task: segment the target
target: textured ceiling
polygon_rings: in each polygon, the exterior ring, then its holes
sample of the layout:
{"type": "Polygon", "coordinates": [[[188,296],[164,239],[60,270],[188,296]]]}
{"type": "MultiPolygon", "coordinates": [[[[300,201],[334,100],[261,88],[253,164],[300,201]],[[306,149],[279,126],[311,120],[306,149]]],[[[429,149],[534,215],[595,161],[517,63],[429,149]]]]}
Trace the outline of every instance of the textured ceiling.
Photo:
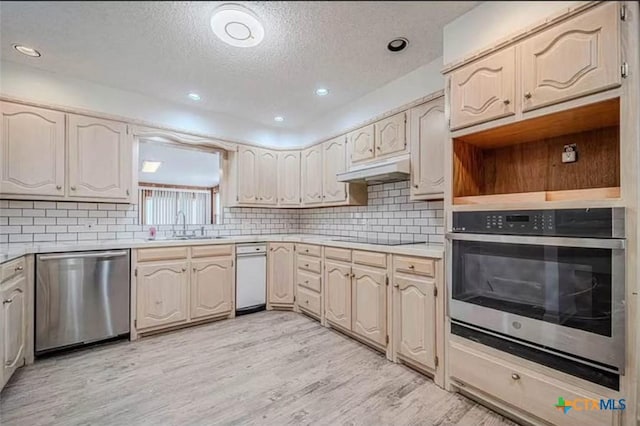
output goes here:
{"type": "Polygon", "coordinates": [[[211,32],[209,23],[212,12],[221,2],[4,2],[0,3],[1,60],[18,62],[71,77],[79,78],[130,91],[192,105],[186,94],[194,90],[203,97],[197,106],[211,111],[222,112],[265,126],[293,130],[312,122],[314,118],[347,103],[442,55],[442,30],[445,24],[475,6],[476,2],[241,2],[255,12],[265,25],[265,39],[258,47],[244,49],[227,46],[211,32]],[[398,36],[408,37],[410,46],[398,55],[386,50],[387,41],[398,36]],[[27,58],[11,49],[14,42],[35,47],[43,53],[40,59],[27,58]],[[314,90],[320,86],[330,88],[331,94],[322,99],[314,95],[314,90]],[[280,125],[273,122],[274,115],[283,115],[287,120],[280,125]]]}

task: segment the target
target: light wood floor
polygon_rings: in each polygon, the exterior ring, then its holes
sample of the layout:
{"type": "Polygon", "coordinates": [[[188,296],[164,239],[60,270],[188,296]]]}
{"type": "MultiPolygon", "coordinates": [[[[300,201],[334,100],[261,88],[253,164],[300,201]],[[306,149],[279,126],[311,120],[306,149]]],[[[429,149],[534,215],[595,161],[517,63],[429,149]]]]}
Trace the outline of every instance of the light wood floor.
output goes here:
{"type": "Polygon", "coordinates": [[[134,343],[124,342],[102,346],[42,360],[17,372],[0,396],[0,424],[4,426],[17,425],[177,425],[250,424],[275,425],[293,424],[434,425],[500,425],[513,423],[459,395],[446,392],[421,375],[405,367],[388,362],[382,355],[299,314],[284,312],[264,312],[148,338],[134,343]]]}

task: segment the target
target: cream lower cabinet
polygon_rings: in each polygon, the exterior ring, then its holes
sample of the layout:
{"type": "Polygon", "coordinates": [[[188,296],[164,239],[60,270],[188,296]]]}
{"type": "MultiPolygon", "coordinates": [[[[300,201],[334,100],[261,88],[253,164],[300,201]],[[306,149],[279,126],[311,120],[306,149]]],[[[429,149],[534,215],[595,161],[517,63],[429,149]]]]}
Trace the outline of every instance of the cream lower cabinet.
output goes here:
{"type": "Polygon", "coordinates": [[[294,305],[294,275],[295,271],[294,260],[294,243],[269,243],[268,253],[267,278],[267,305],[268,309],[279,308],[286,308],[291,309],[294,305]]]}
{"type": "Polygon", "coordinates": [[[185,323],[188,318],[188,290],[189,282],[188,261],[184,261],[156,263],[137,267],[137,328],[141,329],[185,323]]]}
{"type": "Polygon", "coordinates": [[[230,258],[219,259],[215,258],[204,258],[191,261],[190,294],[191,303],[190,316],[192,320],[202,319],[213,316],[230,313],[234,308],[234,298],[232,293],[233,289],[234,273],[233,260],[230,258]]]}
{"type": "Polygon", "coordinates": [[[11,377],[17,368],[21,367],[25,363],[26,349],[26,340],[27,304],[26,291],[27,279],[23,269],[22,272],[0,284],[0,299],[2,302],[2,307],[0,327],[0,349],[2,364],[0,375],[0,391],[11,377]]]}
{"type": "Polygon", "coordinates": [[[326,260],[325,263],[325,296],[326,300],[325,315],[326,321],[345,329],[351,329],[351,265],[349,264],[326,260]]]}
{"type": "Polygon", "coordinates": [[[323,263],[322,256],[322,249],[320,246],[303,244],[296,244],[296,265],[295,269],[296,273],[295,279],[296,285],[296,306],[298,310],[315,318],[323,323],[324,311],[322,304],[322,298],[324,293],[322,281],[322,267],[323,263]]]}
{"type": "Polygon", "coordinates": [[[387,345],[387,321],[386,296],[387,292],[386,283],[386,271],[367,267],[354,265],[352,268],[352,308],[351,310],[352,322],[351,328],[353,332],[366,339],[383,346],[387,345]]]}

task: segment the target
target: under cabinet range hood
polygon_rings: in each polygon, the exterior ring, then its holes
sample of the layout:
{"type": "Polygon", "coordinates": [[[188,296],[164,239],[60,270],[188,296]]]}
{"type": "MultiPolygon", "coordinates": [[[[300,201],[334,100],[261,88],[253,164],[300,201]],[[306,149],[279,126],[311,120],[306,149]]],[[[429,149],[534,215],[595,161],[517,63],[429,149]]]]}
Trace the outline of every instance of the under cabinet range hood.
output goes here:
{"type": "Polygon", "coordinates": [[[394,182],[408,180],[410,175],[410,159],[408,155],[384,161],[358,167],[342,173],[337,173],[337,180],[341,182],[374,184],[390,182],[394,182]]]}

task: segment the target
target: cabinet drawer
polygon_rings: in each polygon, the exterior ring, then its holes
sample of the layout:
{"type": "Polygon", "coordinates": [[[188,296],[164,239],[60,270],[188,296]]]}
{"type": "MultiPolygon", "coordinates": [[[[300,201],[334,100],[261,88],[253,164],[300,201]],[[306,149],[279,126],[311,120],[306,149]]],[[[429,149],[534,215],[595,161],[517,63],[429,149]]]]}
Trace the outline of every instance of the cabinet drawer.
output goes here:
{"type": "Polygon", "coordinates": [[[483,392],[491,395],[526,412],[553,424],[572,424],[589,426],[608,425],[613,425],[613,410],[584,410],[572,409],[566,413],[553,407],[561,396],[566,401],[580,400],[579,404],[585,404],[584,399],[600,400],[600,396],[585,392],[580,394],[568,389],[537,373],[526,370],[490,356],[473,351],[452,343],[450,353],[450,375],[455,378],[483,392]]]}
{"type": "Polygon", "coordinates": [[[321,279],[319,274],[307,272],[302,270],[297,270],[297,285],[313,290],[317,292],[321,292],[321,279]]]}
{"type": "Polygon", "coordinates": [[[411,274],[423,275],[431,277],[435,277],[435,262],[433,259],[417,258],[410,257],[394,256],[394,267],[396,271],[411,274]]]}
{"type": "Polygon", "coordinates": [[[0,283],[3,283],[13,278],[24,274],[26,270],[26,261],[25,256],[5,263],[0,266],[0,283]]]}
{"type": "Polygon", "coordinates": [[[351,254],[352,254],[350,249],[337,248],[333,247],[325,247],[325,259],[332,259],[350,262],[351,260],[351,254]]]}
{"type": "Polygon", "coordinates": [[[319,257],[321,256],[321,248],[320,246],[301,244],[297,244],[297,251],[298,253],[310,256],[319,257]]]}
{"type": "Polygon", "coordinates": [[[386,268],[387,264],[387,255],[383,253],[372,252],[362,251],[358,251],[354,250],[352,254],[354,263],[359,264],[377,267],[386,268]]]}
{"type": "Polygon", "coordinates": [[[310,312],[320,316],[321,312],[320,294],[302,287],[298,286],[297,291],[297,299],[299,308],[310,312]]]}
{"type": "Polygon", "coordinates": [[[232,256],[234,245],[211,245],[209,246],[195,246],[191,248],[191,257],[194,258],[206,257],[223,256],[232,256]]]}
{"type": "Polygon", "coordinates": [[[307,256],[298,255],[297,260],[297,269],[305,270],[317,273],[321,273],[321,260],[307,256]]]}
{"type": "Polygon", "coordinates": [[[154,261],[166,260],[179,259],[186,259],[188,255],[188,247],[164,247],[158,248],[137,249],[137,262],[154,261]]]}

